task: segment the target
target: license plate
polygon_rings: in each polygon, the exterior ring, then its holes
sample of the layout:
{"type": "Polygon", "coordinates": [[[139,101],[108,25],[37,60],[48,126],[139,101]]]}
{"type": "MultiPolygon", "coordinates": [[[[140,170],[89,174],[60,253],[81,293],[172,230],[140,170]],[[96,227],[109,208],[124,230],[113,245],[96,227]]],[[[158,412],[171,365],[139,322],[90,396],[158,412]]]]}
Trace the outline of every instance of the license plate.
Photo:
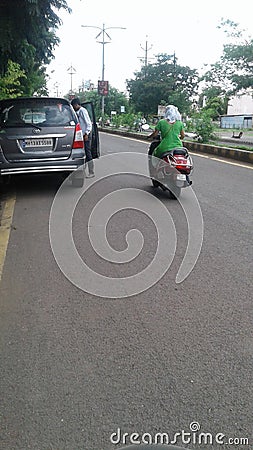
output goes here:
{"type": "Polygon", "coordinates": [[[186,175],[184,174],[177,174],[177,180],[184,181],[186,180],[186,175]]]}
{"type": "Polygon", "coordinates": [[[25,139],[23,142],[23,148],[40,147],[52,147],[53,145],[53,139],[51,138],[46,138],[44,139],[25,139]]]}

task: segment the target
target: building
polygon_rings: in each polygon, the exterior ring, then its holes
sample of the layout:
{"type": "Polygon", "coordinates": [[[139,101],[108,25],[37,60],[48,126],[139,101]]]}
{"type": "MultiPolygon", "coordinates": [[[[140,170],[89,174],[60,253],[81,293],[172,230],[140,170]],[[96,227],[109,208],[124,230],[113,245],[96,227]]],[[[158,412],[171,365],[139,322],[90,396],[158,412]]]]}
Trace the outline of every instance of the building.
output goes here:
{"type": "Polygon", "coordinates": [[[248,128],[253,128],[253,114],[240,114],[236,115],[228,115],[220,116],[220,127],[223,128],[229,128],[233,129],[233,128],[237,129],[248,128]]]}
{"type": "Polygon", "coordinates": [[[234,128],[239,129],[244,128],[253,128],[253,91],[248,91],[248,93],[235,96],[231,98],[228,105],[227,114],[220,117],[220,128],[234,128]]]}

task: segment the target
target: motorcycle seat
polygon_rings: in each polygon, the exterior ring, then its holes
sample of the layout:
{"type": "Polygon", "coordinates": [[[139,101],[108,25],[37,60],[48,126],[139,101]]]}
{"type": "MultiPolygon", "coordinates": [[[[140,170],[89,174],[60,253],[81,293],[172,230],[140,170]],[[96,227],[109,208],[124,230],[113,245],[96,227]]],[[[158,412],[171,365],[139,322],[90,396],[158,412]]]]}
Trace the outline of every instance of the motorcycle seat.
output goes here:
{"type": "Polygon", "coordinates": [[[188,152],[186,148],[176,148],[174,149],[173,149],[169,151],[164,152],[161,156],[161,158],[163,158],[169,155],[173,156],[176,155],[188,156],[188,152]]]}
{"type": "Polygon", "coordinates": [[[186,148],[182,147],[184,148],[176,148],[171,151],[172,154],[175,155],[179,155],[188,156],[188,152],[186,148]]]}

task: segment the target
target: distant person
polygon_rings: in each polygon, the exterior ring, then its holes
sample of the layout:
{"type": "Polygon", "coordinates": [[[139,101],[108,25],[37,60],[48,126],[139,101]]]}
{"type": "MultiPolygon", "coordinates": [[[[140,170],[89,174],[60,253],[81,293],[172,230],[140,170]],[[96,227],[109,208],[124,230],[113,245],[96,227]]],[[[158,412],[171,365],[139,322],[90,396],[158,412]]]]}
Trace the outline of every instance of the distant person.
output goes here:
{"type": "Polygon", "coordinates": [[[177,107],[173,105],[168,105],[166,108],[164,118],[159,120],[155,128],[154,132],[149,135],[148,138],[155,138],[160,132],[161,136],[161,142],[157,141],[153,144],[157,144],[152,147],[150,154],[158,158],[160,158],[164,152],[172,150],[176,148],[183,147],[182,141],[185,135],[184,132],[184,126],[181,120],[181,116],[179,112],[177,107]]]}
{"type": "Polygon", "coordinates": [[[146,121],[145,117],[142,117],[140,120],[138,130],[139,132],[143,131],[143,125],[147,124],[146,123],[146,121]]]}
{"type": "Polygon", "coordinates": [[[95,176],[94,171],[94,164],[91,149],[91,135],[92,125],[87,109],[81,106],[81,103],[79,98],[74,98],[71,102],[71,104],[76,112],[78,117],[79,121],[83,134],[84,142],[84,146],[86,158],[86,162],[88,166],[89,177],[93,177],[95,176]]]}

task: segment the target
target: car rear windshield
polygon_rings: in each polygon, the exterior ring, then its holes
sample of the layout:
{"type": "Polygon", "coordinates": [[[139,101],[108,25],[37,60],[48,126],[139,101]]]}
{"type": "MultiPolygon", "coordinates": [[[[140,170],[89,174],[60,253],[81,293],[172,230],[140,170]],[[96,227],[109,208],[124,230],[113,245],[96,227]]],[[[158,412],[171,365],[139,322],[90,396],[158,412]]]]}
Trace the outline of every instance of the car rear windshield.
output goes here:
{"type": "Polygon", "coordinates": [[[73,125],[75,124],[75,117],[71,107],[69,104],[50,100],[36,101],[36,99],[26,101],[8,102],[4,104],[0,105],[0,127],[18,127],[34,125],[42,127],[49,127],[73,125]]]}

